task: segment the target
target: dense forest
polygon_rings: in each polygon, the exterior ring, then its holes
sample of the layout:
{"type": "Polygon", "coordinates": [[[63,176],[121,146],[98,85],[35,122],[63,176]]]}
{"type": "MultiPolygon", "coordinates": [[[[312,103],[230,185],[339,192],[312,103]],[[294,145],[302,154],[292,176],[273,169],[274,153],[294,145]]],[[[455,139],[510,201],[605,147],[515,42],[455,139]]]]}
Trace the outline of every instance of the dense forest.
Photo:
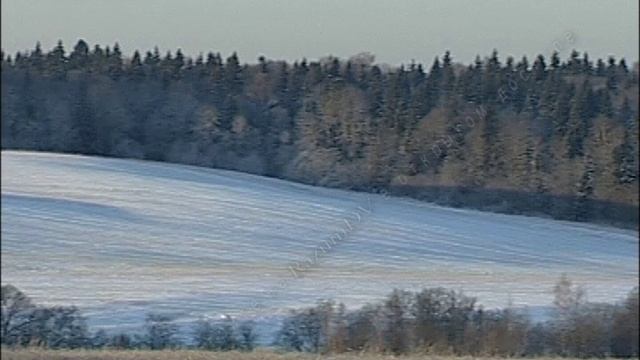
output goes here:
{"type": "MultiPolygon", "coordinates": [[[[284,318],[272,344],[284,350],[320,353],[372,353],[399,354],[418,353],[436,355],[494,356],[509,357],[553,356],[593,358],[610,356],[628,358],[637,357],[639,333],[638,288],[633,289],[624,300],[616,304],[587,303],[585,291],[563,276],[553,289],[555,297],[552,318],[544,322],[535,322],[521,309],[485,309],[477,304],[475,299],[460,292],[439,288],[431,288],[416,292],[396,290],[380,302],[349,310],[344,305],[322,300],[312,307],[290,311],[284,318]]],[[[36,346],[46,348],[141,349],[194,348],[219,351],[239,350],[250,351],[254,349],[258,335],[251,320],[240,321],[229,317],[220,320],[202,319],[181,329],[171,316],[153,313],[147,315],[143,329],[129,333],[98,331],[89,331],[83,314],[75,307],[62,306],[46,307],[35,305],[29,297],[12,285],[3,285],[1,291],[2,304],[1,345],[9,347],[36,346]]]]}
{"type": "Polygon", "coordinates": [[[456,63],[449,52],[435,58],[429,67],[414,62],[397,68],[376,64],[371,54],[360,54],[345,60],[329,57],[315,61],[278,62],[260,57],[255,64],[242,64],[235,53],[224,59],[218,52],[189,58],[179,50],[163,54],[157,49],[124,57],[116,43],[113,47],[92,47],[80,39],[69,53],[61,43],[46,53],[37,45],[34,50],[10,55],[2,53],[2,148],[62,152],[157,160],[236,170],[312,184],[409,196],[448,205],[473,207],[491,211],[543,215],[569,220],[605,222],[626,226],[638,225],[638,64],[629,67],[623,59],[590,60],[588,54],[575,51],[564,61],[555,53],[548,58],[499,58],[497,51],[468,65],[456,63]]]}

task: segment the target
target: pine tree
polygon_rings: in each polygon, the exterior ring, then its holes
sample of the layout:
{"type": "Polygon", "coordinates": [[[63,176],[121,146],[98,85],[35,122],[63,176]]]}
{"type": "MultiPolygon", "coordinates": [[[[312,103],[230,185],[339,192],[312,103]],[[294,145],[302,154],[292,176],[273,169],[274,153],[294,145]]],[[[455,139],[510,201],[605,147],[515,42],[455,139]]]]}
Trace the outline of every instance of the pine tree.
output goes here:
{"type": "Polygon", "coordinates": [[[467,77],[469,84],[465,88],[466,98],[468,101],[478,105],[482,104],[484,99],[484,91],[483,86],[484,82],[483,69],[483,64],[481,59],[479,55],[476,55],[473,67],[469,67],[469,76],[467,77]]]}
{"type": "Polygon", "coordinates": [[[375,118],[380,118],[383,116],[384,106],[384,89],[383,76],[381,71],[379,67],[374,65],[371,70],[371,71],[367,80],[368,84],[368,88],[367,95],[369,99],[370,107],[370,111],[371,115],[375,118]]]}
{"type": "Polygon", "coordinates": [[[558,75],[554,70],[546,78],[541,87],[541,95],[538,114],[538,121],[543,134],[543,139],[546,143],[558,131],[557,127],[559,123],[556,113],[559,101],[560,83],[558,80],[558,75]]]}
{"type": "Polygon", "coordinates": [[[515,70],[516,73],[514,78],[510,80],[515,82],[516,86],[515,92],[513,96],[513,106],[516,112],[521,112],[525,108],[527,96],[528,88],[528,81],[531,77],[528,60],[526,56],[523,56],[521,60],[516,64],[515,70]]]}
{"type": "Polygon", "coordinates": [[[593,65],[591,61],[589,59],[588,53],[585,52],[583,55],[582,66],[582,70],[583,74],[591,75],[593,72],[593,65]]]}
{"type": "Polygon", "coordinates": [[[68,60],[65,55],[65,52],[62,41],[60,40],[52,51],[47,54],[47,62],[46,69],[47,73],[51,75],[54,79],[61,80],[65,78],[68,66],[68,60]]]}
{"type": "Polygon", "coordinates": [[[119,47],[119,43],[115,43],[113,48],[113,52],[107,57],[108,67],[107,71],[110,77],[114,80],[118,80],[122,76],[123,70],[123,63],[122,54],[119,47]]]}
{"type": "Polygon", "coordinates": [[[174,77],[174,60],[171,51],[167,51],[164,57],[159,64],[159,68],[162,81],[165,88],[167,88],[171,82],[174,77]]]}
{"type": "Polygon", "coordinates": [[[185,58],[180,48],[176,51],[176,55],[173,64],[172,77],[175,79],[180,79],[182,75],[183,68],[185,67],[185,58]]]}
{"type": "Polygon", "coordinates": [[[19,92],[19,115],[17,121],[13,123],[9,130],[12,137],[25,147],[40,150],[47,148],[48,136],[48,126],[45,116],[39,112],[38,100],[35,95],[35,91],[37,87],[32,76],[30,71],[26,71],[23,78],[22,85],[19,92]]]}
{"type": "Polygon", "coordinates": [[[355,77],[352,62],[348,60],[345,66],[343,75],[342,76],[348,84],[349,83],[354,83],[355,81],[355,77]]]}
{"type": "Polygon", "coordinates": [[[453,94],[453,89],[456,81],[455,76],[453,69],[452,63],[452,59],[448,50],[447,50],[443,57],[443,62],[441,70],[442,74],[441,87],[444,101],[447,101],[449,97],[453,94]]]}
{"type": "Polygon", "coordinates": [[[97,74],[102,74],[106,66],[106,60],[105,53],[101,47],[96,43],[93,50],[89,55],[89,59],[91,71],[97,74]]]}
{"type": "Polygon", "coordinates": [[[483,172],[493,178],[502,177],[504,174],[504,146],[501,133],[500,123],[494,107],[489,105],[484,120],[484,124],[482,136],[484,143],[485,150],[483,151],[484,157],[483,168],[484,166],[483,172]]]}
{"type": "Polygon", "coordinates": [[[611,97],[608,91],[604,90],[599,90],[596,95],[598,107],[598,111],[605,116],[611,118],[614,116],[614,111],[612,102],[611,97]]]}
{"type": "Polygon", "coordinates": [[[580,59],[579,60],[580,53],[573,49],[570,55],[570,58],[567,64],[568,69],[571,74],[576,75],[580,74],[582,71],[582,65],[580,59]]]}
{"type": "Polygon", "coordinates": [[[618,90],[619,82],[617,71],[617,68],[614,57],[609,57],[608,62],[608,66],[606,70],[607,82],[606,81],[607,87],[608,89],[614,91],[618,90]]]}
{"type": "Polygon", "coordinates": [[[225,87],[230,95],[234,96],[240,93],[242,89],[242,71],[237,54],[234,52],[231,56],[227,58],[224,68],[224,77],[225,87]]]}
{"type": "Polygon", "coordinates": [[[625,98],[618,115],[619,120],[623,125],[624,133],[622,143],[615,148],[613,156],[615,165],[614,174],[619,184],[629,184],[635,182],[638,176],[637,151],[634,140],[637,135],[636,125],[632,113],[628,99],[625,98]]]}
{"type": "Polygon", "coordinates": [[[561,62],[557,51],[554,51],[551,57],[551,59],[550,66],[553,71],[556,71],[560,69],[561,62]]]}
{"type": "Polygon", "coordinates": [[[261,73],[265,74],[268,73],[268,65],[265,56],[261,55],[258,58],[259,68],[261,73]]]}
{"type": "Polygon", "coordinates": [[[595,75],[598,76],[602,77],[606,75],[606,66],[603,60],[599,58],[597,61],[595,72],[595,75]]]}
{"type": "Polygon", "coordinates": [[[571,111],[572,99],[574,98],[575,88],[573,85],[561,84],[559,88],[558,98],[553,111],[552,114],[554,133],[563,138],[566,134],[571,111]]]}
{"type": "Polygon", "coordinates": [[[340,68],[341,68],[339,59],[334,57],[333,57],[329,63],[327,67],[327,74],[328,78],[332,79],[336,79],[340,77],[340,68]]]}
{"type": "Polygon", "coordinates": [[[532,70],[534,80],[540,82],[544,80],[546,75],[546,65],[545,60],[543,55],[538,55],[538,56],[534,62],[532,70]]]}
{"type": "Polygon", "coordinates": [[[585,221],[591,218],[592,212],[591,200],[593,196],[595,185],[594,165],[590,156],[585,156],[584,167],[581,178],[576,185],[576,197],[573,212],[574,220],[579,221],[585,221]]]}
{"type": "Polygon", "coordinates": [[[619,72],[624,75],[628,74],[629,72],[628,67],[624,58],[621,58],[619,61],[618,66],[619,72]]]}
{"type": "Polygon", "coordinates": [[[288,66],[286,62],[281,62],[280,67],[276,81],[275,88],[275,94],[279,101],[283,103],[284,107],[288,109],[290,108],[289,99],[290,101],[289,92],[289,73],[288,66]]]}
{"type": "Polygon", "coordinates": [[[69,62],[71,68],[78,69],[84,69],[88,65],[89,53],[89,48],[86,42],[82,39],[77,42],[74,49],[70,55],[69,62]]]}
{"type": "Polygon", "coordinates": [[[442,76],[442,70],[440,64],[439,58],[436,56],[428,74],[425,80],[425,96],[429,101],[424,105],[429,109],[431,109],[437,105],[440,95],[442,76]]]}
{"type": "Polygon", "coordinates": [[[567,144],[568,148],[567,155],[570,159],[584,155],[584,144],[590,129],[590,116],[589,107],[591,95],[591,87],[589,83],[585,81],[577,95],[571,100],[571,108],[567,128],[567,144]]]}
{"type": "Polygon", "coordinates": [[[498,89],[500,82],[501,65],[498,56],[497,50],[493,50],[491,57],[487,60],[483,75],[483,101],[486,103],[494,103],[498,95],[498,89]]]}
{"type": "Polygon", "coordinates": [[[74,135],[74,140],[71,146],[72,151],[90,155],[94,154],[98,154],[97,141],[98,137],[93,110],[89,100],[88,87],[89,80],[86,76],[78,82],[78,86],[77,93],[74,104],[72,108],[72,120],[74,135]]]}
{"type": "Polygon", "coordinates": [[[145,75],[139,51],[135,51],[128,68],[128,78],[135,82],[139,82],[143,80],[145,75]]]}
{"type": "MultiPolygon", "coordinates": [[[[40,73],[42,72],[45,64],[44,63],[44,56],[42,52],[40,42],[37,42],[34,51],[31,52],[29,59],[31,65],[30,66],[35,72],[40,73]]],[[[4,63],[4,53],[2,56],[2,60],[4,63]]]]}

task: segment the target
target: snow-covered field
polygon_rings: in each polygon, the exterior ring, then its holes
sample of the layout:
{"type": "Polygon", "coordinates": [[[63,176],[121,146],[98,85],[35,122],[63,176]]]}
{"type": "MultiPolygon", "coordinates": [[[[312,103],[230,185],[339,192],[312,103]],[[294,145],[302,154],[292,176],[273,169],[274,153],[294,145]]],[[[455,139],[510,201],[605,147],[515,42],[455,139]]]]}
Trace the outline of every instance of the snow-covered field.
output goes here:
{"type": "Polygon", "coordinates": [[[77,304],[89,317],[92,324],[107,327],[138,326],[147,311],[171,312],[186,321],[203,316],[270,317],[285,308],[313,304],[318,298],[332,298],[352,306],[379,299],[395,287],[409,289],[438,286],[461,289],[489,308],[512,304],[535,308],[551,304],[551,288],[562,272],[586,288],[590,301],[606,301],[624,296],[638,281],[638,240],[635,231],[591,225],[446,208],[406,199],[313,187],[234,172],[149,162],[54,154],[3,151],[2,162],[2,283],[12,283],[42,304],[77,304]]]}

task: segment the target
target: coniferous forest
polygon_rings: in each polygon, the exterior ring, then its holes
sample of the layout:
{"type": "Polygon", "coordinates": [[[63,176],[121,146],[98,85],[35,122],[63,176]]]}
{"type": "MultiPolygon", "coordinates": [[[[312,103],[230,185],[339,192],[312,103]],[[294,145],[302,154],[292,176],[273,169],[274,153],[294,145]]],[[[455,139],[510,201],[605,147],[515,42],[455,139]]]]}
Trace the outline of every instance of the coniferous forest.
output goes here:
{"type": "Polygon", "coordinates": [[[425,64],[411,63],[396,68],[375,63],[373,55],[361,54],[345,59],[329,57],[315,61],[300,60],[291,63],[260,58],[247,65],[235,53],[228,56],[212,53],[191,58],[179,51],[162,53],[157,49],[125,55],[118,46],[92,46],[81,40],[69,51],[61,44],[46,52],[38,45],[31,51],[9,55],[2,52],[2,148],[74,153],[164,161],[235,170],[317,185],[408,196],[438,203],[508,213],[549,216],[559,219],[600,222],[635,227],[638,223],[638,64],[627,65],[624,59],[590,59],[587,53],[572,52],[568,58],[538,56],[534,59],[502,57],[496,50],[470,64],[459,64],[448,51],[425,64]]]}

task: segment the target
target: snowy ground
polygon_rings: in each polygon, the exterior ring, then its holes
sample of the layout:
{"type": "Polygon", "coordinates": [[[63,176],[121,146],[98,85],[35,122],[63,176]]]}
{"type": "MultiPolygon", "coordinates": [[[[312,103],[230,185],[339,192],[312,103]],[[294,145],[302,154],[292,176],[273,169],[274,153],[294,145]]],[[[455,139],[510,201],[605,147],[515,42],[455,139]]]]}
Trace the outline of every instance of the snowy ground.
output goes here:
{"type": "Polygon", "coordinates": [[[145,313],[152,311],[173,313],[185,322],[202,316],[275,317],[284,308],[313,304],[318,298],[332,298],[352,306],[379,299],[395,287],[409,289],[438,286],[463,290],[487,307],[500,307],[509,304],[538,308],[551,304],[551,288],[562,272],[586,288],[590,301],[602,301],[623,297],[638,281],[638,240],[635,231],[543,219],[446,208],[411,200],[312,187],[239,173],[160,163],[53,154],[3,151],[2,162],[2,283],[12,283],[42,304],[75,304],[84,310],[93,325],[122,328],[139,325],[145,313]]]}

